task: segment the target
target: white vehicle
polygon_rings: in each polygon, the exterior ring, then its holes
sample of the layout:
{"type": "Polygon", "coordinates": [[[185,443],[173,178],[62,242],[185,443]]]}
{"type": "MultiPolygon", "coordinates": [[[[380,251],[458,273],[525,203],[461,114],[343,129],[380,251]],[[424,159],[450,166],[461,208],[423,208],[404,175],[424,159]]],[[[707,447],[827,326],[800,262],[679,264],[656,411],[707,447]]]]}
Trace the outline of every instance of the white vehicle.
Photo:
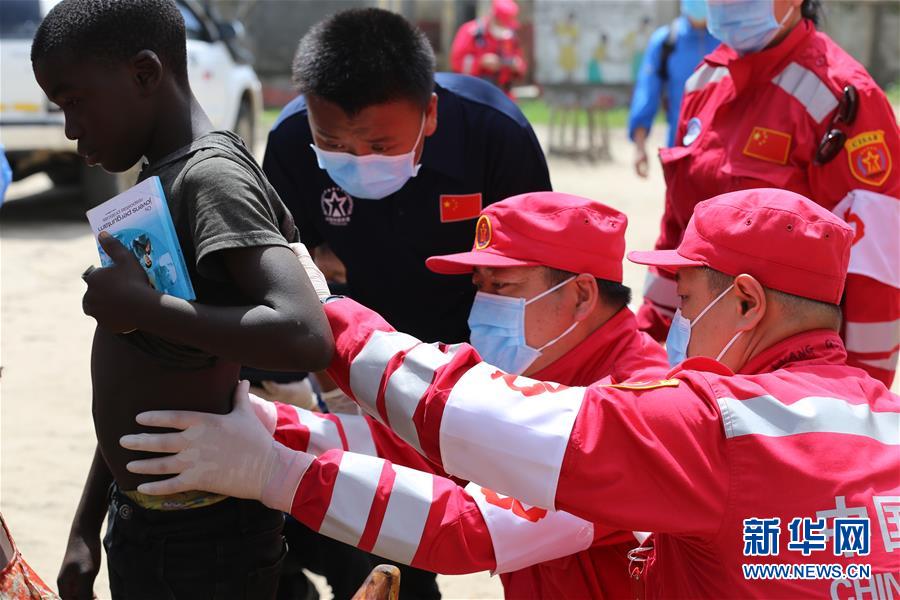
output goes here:
{"type": "MultiPolygon", "coordinates": [[[[98,167],[89,168],[77,154],[75,142],[65,138],[63,113],[48,100],[34,79],[30,58],[31,40],[42,18],[60,0],[0,0],[0,138],[13,171],[14,181],[38,172],[46,172],[55,184],[81,183],[85,202],[91,207],[109,198],[134,181],[134,173],[129,177],[107,173],[98,167]]],[[[242,45],[243,27],[239,22],[223,22],[211,9],[191,0],[176,0],[186,23],[188,74],[193,92],[217,129],[232,129],[249,144],[253,144],[257,119],[262,107],[261,84],[251,65],[252,57],[242,45]]]]}

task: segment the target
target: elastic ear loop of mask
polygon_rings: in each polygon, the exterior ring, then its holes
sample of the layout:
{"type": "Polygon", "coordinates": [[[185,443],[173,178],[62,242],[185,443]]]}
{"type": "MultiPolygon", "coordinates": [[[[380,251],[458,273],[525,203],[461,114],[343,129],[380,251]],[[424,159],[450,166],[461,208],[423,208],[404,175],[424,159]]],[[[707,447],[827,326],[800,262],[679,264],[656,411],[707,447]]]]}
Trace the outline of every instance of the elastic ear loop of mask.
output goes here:
{"type": "Polygon", "coordinates": [[[690,321],[691,325],[690,326],[693,330],[694,325],[723,297],[734,287],[734,282],[730,286],[723,291],[710,303],[707,306],[699,315],[690,321]]]}
{"type": "MultiPolygon", "coordinates": [[[[691,329],[718,301],[734,287],[734,283],[733,283],[717,296],[715,300],[708,305],[696,318],[691,321],[691,329]]],[[[731,339],[717,356],[715,360],[719,363],[722,358],[730,348],[737,340],[744,331],[738,331],[731,339]]]]}
{"type": "MultiPolygon", "coordinates": [[[[577,276],[573,275],[565,280],[525,302],[526,306],[527,305],[536,301],[550,294],[559,289],[568,283],[574,280],[577,276]]],[[[571,326],[555,338],[541,346],[541,347],[537,349],[540,352],[557,342],[577,327],[579,322],[575,321],[571,326]]]]}

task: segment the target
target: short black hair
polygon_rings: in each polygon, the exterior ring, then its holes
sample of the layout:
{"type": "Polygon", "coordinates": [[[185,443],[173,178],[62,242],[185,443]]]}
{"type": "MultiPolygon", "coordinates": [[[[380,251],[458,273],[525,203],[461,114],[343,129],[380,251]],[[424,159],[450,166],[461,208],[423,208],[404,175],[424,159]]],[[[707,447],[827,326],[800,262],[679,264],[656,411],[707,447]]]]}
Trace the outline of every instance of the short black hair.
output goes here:
{"type": "MultiPolygon", "coordinates": [[[[842,319],[840,306],[830,303],[803,297],[766,287],[766,292],[773,298],[781,304],[787,318],[798,320],[811,316],[816,316],[823,321],[830,322],[835,330],[839,330],[842,319]]],[[[700,267],[705,275],[711,294],[722,294],[730,285],[734,284],[735,277],[709,267],[700,267]]]]}
{"type": "MultiPolygon", "coordinates": [[[[618,309],[624,308],[632,301],[632,292],[630,288],[619,282],[599,278],[595,278],[601,300],[608,306],[618,309]]],[[[576,273],[558,269],[547,267],[548,276],[551,285],[556,285],[578,274],[576,273]]]]}
{"type": "Polygon", "coordinates": [[[187,84],[186,39],[184,21],[180,11],[173,0],[63,0],[48,13],[35,34],[31,49],[31,63],[50,57],[64,55],[69,57],[119,61],[126,61],[142,50],[151,50],[157,55],[165,68],[169,69],[180,83],[187,84]]]}
{"type": "Polygon", "coordinates": [[[822,18],[823,6],[822,8],[821,0],[803,0],[801,7],[801,13],[802,17],[809,19],[816,25],[819,25],[822,18]]]}
{"type": "Polygon", "coordinates": [[[337,105],[348,115],[353,115],[370,106],[396,100],[408,100],[423,108],[427,106],[434,88],[435,59],[433,50],[425,34],[396,13],[376,8],[344,10],[315,25],[300,41],[293,64],[293,77],[301,93],[313,95],[337,105]]]}

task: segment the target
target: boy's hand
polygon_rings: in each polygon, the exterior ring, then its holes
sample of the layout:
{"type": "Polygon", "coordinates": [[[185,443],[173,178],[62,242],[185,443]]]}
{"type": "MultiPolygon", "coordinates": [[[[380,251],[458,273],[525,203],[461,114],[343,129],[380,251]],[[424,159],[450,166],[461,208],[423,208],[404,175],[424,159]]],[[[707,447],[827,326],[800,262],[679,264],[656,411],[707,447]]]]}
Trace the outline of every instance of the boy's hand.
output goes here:
{"type": "Polygon", "coordinates": [[[168,494],[191,490],[202,490],[241,498],[259,500],[272,508],[289,512],[297,486],[314,457],[304,452],[293,451],[273,440],[271,434],[262,423],[248,395],[249,382],[241,381],[235,393],[233,411],[225,415],[185,411],[155,411],[140,413],[135,419],[142,425],[183,430],[175,433],[139,434],[122,436],[120,443],[126,449],[171,454],[165,457],[133,461],[126,466],[130,472],[145,474],[176,474],[173,478],[139,485],[137,491],[154,495],[168,494]]]}
{"type": "Polygon", "coordinates": [[[111,266],[100,268],[89,268],[82,276],[87,285],[82,303],[84,313],[96,319],[100,326],[118,333],[130,332],[137,328],[136,316],[142,309],[142,303],[160,296],[151,286],[145,272],[132,253],[115,238],[104,231],[99,237],[99,243],[113,262],[111,266]]]}
{"type": "Polygon", "coordinates": [[[70,533],[62,564],[57,579],[57,587],[62,600],[90,600],[95,597],[93,590],[93,585],[100,569],[101,561],[101,546],[99,536],[99,531],[92,535],[83,533],[74,529],[70,533]]]}

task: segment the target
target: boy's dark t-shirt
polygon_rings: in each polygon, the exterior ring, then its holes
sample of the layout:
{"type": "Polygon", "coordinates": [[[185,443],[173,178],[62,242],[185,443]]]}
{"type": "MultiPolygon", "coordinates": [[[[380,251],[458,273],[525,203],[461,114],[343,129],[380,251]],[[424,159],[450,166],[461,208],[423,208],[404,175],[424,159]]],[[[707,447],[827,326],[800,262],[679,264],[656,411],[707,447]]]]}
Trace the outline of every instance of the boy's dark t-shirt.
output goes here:
{"type": "MultiPolygon", "coordinates": [[[[250,302],[240,294],[234,283],[229,281],[221,257],[216,252],[227,249],[272,245],[286,247],[288,242],[295,242],[300,239],[293,218],[239,137],[229,131],[214,131],[152,164],[145,165],[137,181],[156,175],[160,177],[198,302],[213,305],[244,305],[250,302]]],[[[127,336],[129,340],[175,368],[207,367],[216,358],[204,352],[139,331],[127,336]]]]}
{"type": "MultiPolygon", "coordinates": [[[[199,304],[239,306],[255,303],[244,297],[236,283],[230,280],[220,251],[242,247],[283,246],[300,238],[292,217],[240,139],[232,133],[215,131],[143,168],[139,180],[159,175],[199,304]]],[[[121,435],[136,431],[134,416],[141,411],[174,409],[224,413],[230,409],[233,390],[240,372],[240,364],[142,331],[116,335],[98,326],[94,336],[91,361],[94,423],[101,451],[116,481],[123,490],[134,490],[139,483],[161,478],[130,473],[124,465],[144,454],[122,449],[118,442],[121,435]]]]}

